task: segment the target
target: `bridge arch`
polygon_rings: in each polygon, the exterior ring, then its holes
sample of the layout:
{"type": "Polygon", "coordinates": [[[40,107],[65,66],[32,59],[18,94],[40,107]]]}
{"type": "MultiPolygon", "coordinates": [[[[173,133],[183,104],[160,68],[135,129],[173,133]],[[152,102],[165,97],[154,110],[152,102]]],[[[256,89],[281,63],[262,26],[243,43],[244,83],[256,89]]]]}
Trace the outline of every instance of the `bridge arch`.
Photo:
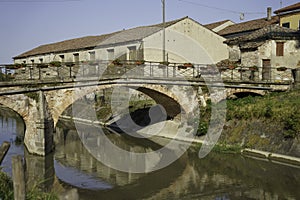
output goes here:
{"type": "Polygon", "coordinates": [[[74,88],[65,89],[49,91],[45,93],[48,106],[54,122],[55,127],[61,115],[65,110],[79,99],[87,95],[101,90],[110,88],[115,87],[125,87],[133,89],[141,92],[147,95],[158,103],[162,105],[170,117],[174,117],[181,113],[181,112],[188,113],[198,108],[197,91],[194,91],[193,94],[187,90],[182,90],[182,88],[187,86],[168,86],[145,84],[117,84],[111,85],[98,85],[86,87],[78,88],[74,87],[74,88]],[[177,95],[180,90],[181,95],[177,95]]]}
{"type": "Polygon", "coordinates": [[[226,88],[226,97],[228,98],[235,97],[240,98],[245,97],[250,95],[251,96],[264,96],[269,91],[264,90],[252,89],[236,88],[226,88]]]}
{"type": "Polygon", "coordinates": [[[21,117],[23,121],[25,126],[24,141],[24,142],[26,146],[30,146],[34,145],[35,146],[34,142],[34,138],[36,133],[37,126],[36,128],[36,123],[32,123],[34,122],[39,118],[38,113],[37,104],[36,106],[36,101],[23,94],[14,94],[16,95],[8,96],[0,96],[0,104],[5,106],[9,108],[15,112],[21,117]]]}

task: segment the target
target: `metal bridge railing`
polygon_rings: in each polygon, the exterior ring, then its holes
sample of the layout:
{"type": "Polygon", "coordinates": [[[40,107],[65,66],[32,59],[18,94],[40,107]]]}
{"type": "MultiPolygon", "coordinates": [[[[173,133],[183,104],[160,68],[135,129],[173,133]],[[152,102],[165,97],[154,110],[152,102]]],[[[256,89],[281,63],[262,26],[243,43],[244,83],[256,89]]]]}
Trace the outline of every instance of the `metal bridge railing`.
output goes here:
{"type": "Polygon", "coordinates": [[[165,63],[142,61],[119,61],[117,62],[105,61],[95,62],[80,62],[76,63],[70,62],[62,63],[58,62],[34,64],[26,64],[0,65],[0,82],[35,81],[58,81],[73,80],[77,78],[95,78],[99,79],[116,78],[163,78],[167,79],[174,78],[178,78],[202,80],[212,78],[217,76],[221,77],[224,82],[275,82],[273,83],[293,82],[294,78],[292,74],[292,69],[286,68],[268,68],[267,70],[264,68],[252,68],[240,66],[235,68],[227,67],[218,68],[214,66],[200,64],[180,63],[165,63]]]}

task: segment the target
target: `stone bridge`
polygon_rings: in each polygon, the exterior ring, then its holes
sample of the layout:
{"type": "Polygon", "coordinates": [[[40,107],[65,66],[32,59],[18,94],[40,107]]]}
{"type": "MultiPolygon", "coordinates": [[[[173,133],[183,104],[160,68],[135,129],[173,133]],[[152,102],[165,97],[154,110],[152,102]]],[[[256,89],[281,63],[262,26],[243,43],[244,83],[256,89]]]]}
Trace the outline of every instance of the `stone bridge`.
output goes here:
{"type": "MultiPolygon", "coordinates": [[[[59,118],[64,111],[75,102],[86,95],[112,87],[124,87],[133,89],[141,92],[149,96],[158,104],[162,105],[169,117],[174,118],[178,116],[182,119],[188,120],[193,119],[198,115],[199,101],[205,106],[205,99],[201,88],[204,86],[210,88],[210,99],[215,93],[214,101],[220,101],[233,94],[238,96],[238,93],[255,93],[261,95],[272,89],[267,87],[252,85],[239,85],[206,83],[198,79],[184,80],[174,79],[166,78],[168,79],[158,78],[160,79],[127,78],[115,79],[114,78],[101,80],[81,80],[46,82],[34,82],[4,83],[0,84],[0,104],[1,104],[13,110],[23,118],[26,128],[24,141],[25,145],[30,153],[41,155],[45,155],[53,150],[53,132],[59,118]]],[[[196,127],[189,127],[193,130],[196,127]]]]}
{"type": "Polygon", "coordinates": [[[3,87],[0,99],[0,104],[1,104],[13,110],[21,116],[24,121],[26,127],[24,141],[25,145],[30,153],[41,155],[45,155],[53,150],[53,132],[60,116],[66,109],[79,99],[89,94],[109,88],[114,87],[124,87],[137,90],[147,95],[153,99],[164,108],[168,116],[173,118],[179,115],[185,115],[187,119],[196,113],[198,108],[198,90],[194,88],[186,83],[173,84],[163,84],[143,81],[121,80],[109,81],[83,82],[77,83],[57,85],[46,84],[42,87],[33,88],[23,88],[19,86],[8,89],[3,87]]]}

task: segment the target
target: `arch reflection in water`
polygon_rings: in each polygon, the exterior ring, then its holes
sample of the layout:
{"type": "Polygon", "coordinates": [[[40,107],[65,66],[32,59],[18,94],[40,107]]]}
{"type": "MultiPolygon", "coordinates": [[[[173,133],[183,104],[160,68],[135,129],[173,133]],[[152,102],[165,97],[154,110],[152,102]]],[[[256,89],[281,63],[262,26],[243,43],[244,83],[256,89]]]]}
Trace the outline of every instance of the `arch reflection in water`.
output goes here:
{"type": "MultiPolygon", "coordinates": [[[[299,199],[300,193],[298,189],[300,186],[300,169],[291,167],[280,165],[274,163],[252,159],[238,155],[228,154],[219,154],[213,153],[203,159],[199,160],[197,155],[199,148],[195,147],[191,147],[178,161],[163,169],[153,172],[145,174],[134,174],[117,171],[105,166],[91,156],[83,146],[75,131],[66,123],[63,128],[58,129],[57,136],[62,139],[57,149],[56,156],[57,161],[60,165],[76,167],[81,172],[91,175],[96,179],[102,181],[102,189],[95,190],[78,188],[80,199],[169,199],[275,199],[299,199]]],[[[141,151],[159,148],[160,145],[150,142],[146,142],[139,139],[140,143],[122,136],[108,133],[110,139],[120,146],[127,144],[127,148],[134,146],[141,151]]],[[[158,139],[158,141],[163,141],[163,139],[158,139]]]]}
{"type": "MultiPolygon", "coordinates": [[[[86,180],[90,179],[89,175],[91,175],[99,181],[103,183],[103,189],[111,186],[111,184],[120,186],[129,184],[133,182],[141,177],[146,174],[138,174],[122,172],[111,168],[103,164],[95,158],[92,155],[84,146],[78,134],[82,134],[81,137],[87,137],[92,139],[95,144],[96,151],[101,151],[101,138],[97,137],[91,137],[92,131],[92,127],[87,128],[88,132],[81,131],[77,133],[77,130],[68,123],[64,123],[60,120],[56,129],[55,137],[56,149],[55,158],[57,162],[61,165],[65,167],[71,168],[71,170],[78,174],[74,169],[78,169],[86,174],[86,180]]],[[[129,140],[128,138],[107,131],[106,135],[111,141],[113,143],[121,148],[131,151],[140,152],[144,152],[151,151],[160,147],[160,145],[153,143],[154,142],[138,139],[139,143],[133,140],[129,140]]],[[[121,157],[117,159],[113,158],[114,159],[124,163],[121,157]]],[[[105,155],[107,155],[109,160],[109,153],[105,155]]],[[[59,174],[64,175],[64,172],[59,174]]],[[[61,178],[58,174],[56,175],[61,178]]],[[[84,185],[85,183],[81,183],[84,185]]]]}

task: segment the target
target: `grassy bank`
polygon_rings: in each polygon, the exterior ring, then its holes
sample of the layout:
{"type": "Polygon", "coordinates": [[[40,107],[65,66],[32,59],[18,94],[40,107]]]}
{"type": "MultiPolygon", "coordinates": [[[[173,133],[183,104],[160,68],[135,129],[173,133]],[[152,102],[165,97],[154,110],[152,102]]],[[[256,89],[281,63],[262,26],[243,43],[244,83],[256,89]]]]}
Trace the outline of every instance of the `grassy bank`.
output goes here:
{"type": "MultiPolygon", "coordinates": [[[[226,113],[226,121],[219,143],[223,145],[230,145],[239,146],[243,148],[251,148],[285,154],[300,157],[300,144],[299,140],[300,132],[300,90],[295,90],[293,91],[277,93],[272,93],[262,97],[260,96],[250,96],[238,99],[228,100],[226,102],[227,106],[226,113]]],[[[206,108],[201,108],[201,119],[197,133],[199,136],[203,135],[207,132],[210,116],[211,104],[210,102],[206,108]]]]}
{"type": "MultiPolygon", "coordinates": [[[[0,199],[5,200],[9,200],[14,199],[13,184],[12,179],[5,173],[0,170],[0,199]]],[[[26,200],[58,200],[58,198],[56,194],[52,193],[46,193],[42,192],[37,188],[39,187],[33,187],[35,188],[27,192],[26,196],[26,200]]]]}

